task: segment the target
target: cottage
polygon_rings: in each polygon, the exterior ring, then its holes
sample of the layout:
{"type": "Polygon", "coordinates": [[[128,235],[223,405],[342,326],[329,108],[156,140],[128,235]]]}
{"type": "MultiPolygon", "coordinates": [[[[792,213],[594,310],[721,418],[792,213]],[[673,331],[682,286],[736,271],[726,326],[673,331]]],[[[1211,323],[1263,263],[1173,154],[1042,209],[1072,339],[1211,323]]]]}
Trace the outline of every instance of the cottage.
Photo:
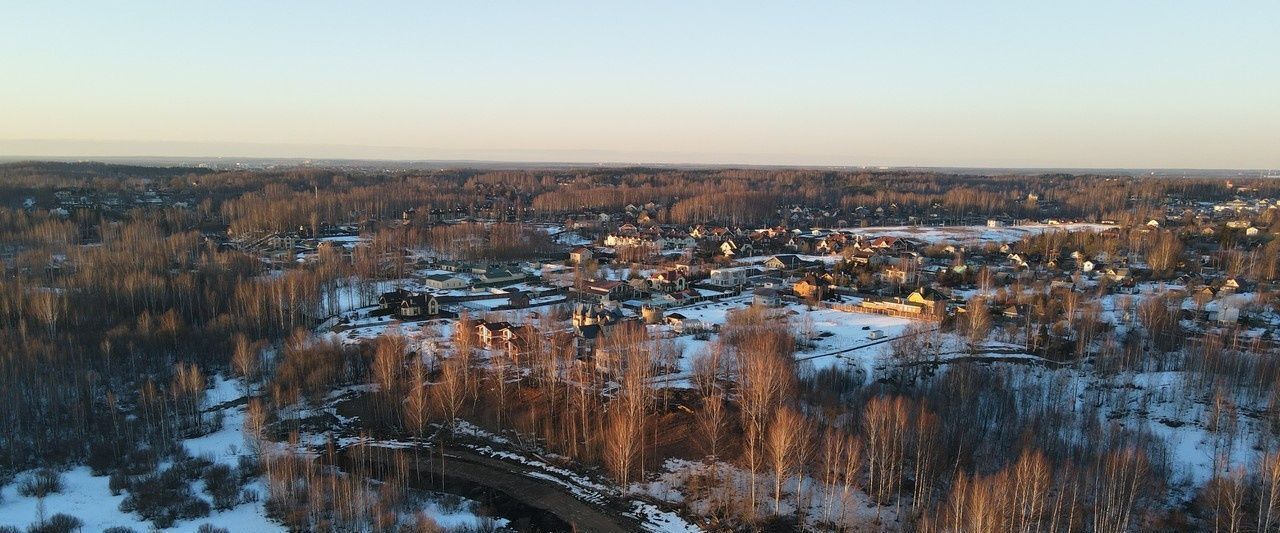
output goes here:
{"type": "Polygon", "coordinates": [[[580,265],[584,264],[593,258],[593,254],[592,250],[586,247],[577,247],[570,251],[569,256],[569,261],[571,264],[580,265]]]}

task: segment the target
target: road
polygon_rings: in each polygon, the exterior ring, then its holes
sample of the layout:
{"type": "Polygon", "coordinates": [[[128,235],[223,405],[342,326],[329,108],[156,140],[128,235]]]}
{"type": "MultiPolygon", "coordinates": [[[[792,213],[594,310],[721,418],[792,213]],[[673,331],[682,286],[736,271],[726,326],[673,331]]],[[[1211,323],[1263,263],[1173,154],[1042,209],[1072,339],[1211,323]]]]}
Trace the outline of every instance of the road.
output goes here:
{"type": "Polygon", "coordinates": [[[549,479],[546,473],[524,464],[487,457],[459,447],[447,447],[444,452],[444,463],[442,468],[438,447],[430,451],[424,450],[414,455],[410,468],[427,479],[437,479],[443,475],[447,484],[460,482],[481,487],[498,492],[510,499],[536,511],[554,516],[575,531],[594,532],[643,531],[640,524],[634,519],[608,506],[614,502],[590,503],[578,498],[561,485],[549,479]],[[425,457],[428,452],[434,460],[425,457]]]}

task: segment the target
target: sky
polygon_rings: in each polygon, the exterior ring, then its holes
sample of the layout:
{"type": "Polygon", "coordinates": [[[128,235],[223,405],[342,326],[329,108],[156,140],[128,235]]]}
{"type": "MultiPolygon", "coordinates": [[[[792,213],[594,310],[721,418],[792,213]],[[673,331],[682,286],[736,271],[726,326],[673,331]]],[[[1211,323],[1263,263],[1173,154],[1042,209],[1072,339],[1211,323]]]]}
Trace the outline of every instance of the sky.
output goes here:
{"type": "Polygon", "coordinates": [[[210,156],[819,165],[1280,169],[1280,1],[1115,1],[679,2],[434,2],[218,1],[40,2],[0,0],[0,156],[210,156]]]}

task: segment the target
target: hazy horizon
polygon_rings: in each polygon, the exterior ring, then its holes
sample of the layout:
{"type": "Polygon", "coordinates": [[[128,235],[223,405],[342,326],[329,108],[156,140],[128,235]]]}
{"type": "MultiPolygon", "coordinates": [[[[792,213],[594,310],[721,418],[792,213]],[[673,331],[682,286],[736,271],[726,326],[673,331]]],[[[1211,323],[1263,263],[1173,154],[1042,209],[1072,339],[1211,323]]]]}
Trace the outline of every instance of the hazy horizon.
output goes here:
{"type": "Polygon", "coordinates": [[[1280,17],[1280,4],[1269,2],[1033,5],[1004,1],[976,3],[925,2],[907,5],[680,3],[605,6],[594,3],[439,5],[394,2],[352,9],[336,3],[173,5],[167,3],[15,5],[0,26],[0,49],[9,77],[0,90],[0,157],[212,157],[826,166],[1280,169],[1280,101],[1273,94],[1280,81],[1263,37],[1280,17]]]}

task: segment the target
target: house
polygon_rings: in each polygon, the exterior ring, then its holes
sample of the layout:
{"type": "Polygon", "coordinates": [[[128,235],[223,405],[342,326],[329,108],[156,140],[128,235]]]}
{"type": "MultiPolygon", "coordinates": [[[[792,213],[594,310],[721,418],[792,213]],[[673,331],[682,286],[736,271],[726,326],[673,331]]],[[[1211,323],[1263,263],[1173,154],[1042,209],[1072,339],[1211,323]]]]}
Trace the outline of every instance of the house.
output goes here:
{"type": "Polygon", "coordinates": [[[910,251],[916,247],[915,243],[906,238],[887,236],[882,236],[874,239],[868,244],[869,248],[881,250],[886,250],[900,252],[910,251]]]}
{"type": "Polygon", "coordinates": [[[767,307],[776,307],[782,303],[777,290],[770,288],[757,288],[753,293],[753,305],[757,305],[767,307]]]}
{"type": "Polygon", "coordinates": [[[793,293],[798,297],[802,298],[819,300],[823,299],[825,287],[819,280],[811,276],[808,276],[796,282],[792,287],[793,293]]]}
{"type": "Polygon", "coordinates": [[[509,357],[518,362],[522,355],[529,353],[534,350],[541,339],[536,328],[531,325],[526,324],[524,325],[509,327],[501,331],[501,342],[509,357]]]}
{"type": "Polygon", "coordinates": [[[494,346],[495,341],[505,340],[504,335],[504,331],[512,327],[508,322],[488,322],[482,321],[476,326],[477,332],[477,337],[485,347],[490,347],[494,346]]]}
{"type": "Polygon", "coordinates": [[[747,284],[750,277],[758,273],[758,269],[746,266],[712,269],[706,282],[713,286],[726,288],[739,287],[747,284]]]}
{"type": "Polygon", "coordinates": [[[748,242],[744,242],[740,244],[731,238],[722,242],[719,248],[721,253],[726,256],[731,257],[738,255],[743,255],[748,256],[752,254],[752,245],[748,242]]]}
{"type": "Polygon", "coordinates": [[[936,290],[926,287],[921,287],[914,291],[908,296],[907,301],[909,303],[917,304],[927,311],[935,312],[939,310],[939,304],[943,303],[947,300],[946,296],[936,290]]]}
{"type": "Polygon", "coordinates": [[[399,289],[381,294],[379,298],[379,306],[381,310],[388,311],[394,311],[398,309],[402,300],[413,294],[413,292],[397,288],[399,289]]]}
{"type": "Polygon", "coordinates": [[[689,284],[684,274],[678,271],[667,271],[655,274],[648,279],[648,283],[651,290],[659,292],[672,292],[685,290],[689,284]]]}
{"type": "Polygon", "coordinates": [[[469,284],[468,280],[460,276],[445,274],[436,274],[424,277],[423,284],[427,287],[438,290],[454,290],[466,288],[469,284]]]}
{"type": "Polygon", "coordinates": [[[575,328],[592,325],[602,326],[607,326],[615,324],[619,322],[624,318],[620,309],[611,304],[604,304],[594,305],[580,304],[575,307],[572,317],[572,322],[575,328]]]}
{"type": "Polygon", "coordinates": [[[634,287],[628,283],[622,281],[612,280],[595,280],[587,283],[582,291],[583,293],[594,297],[598,299],[619,302],[631,299],[636,295],[636,291],[634,287]]]}
{"type": "Polygon", "coordinates": [[[569,262],[576,265],[584,264],[593,258],[593,254],[592,250],[586,247],[577,247],[570,251],[569,256],[569,262]]]}
{"type": "Polygon", "coordinates": [[[882,283],[901,285],[913,285],[917,283],[918,275],[915,269],[911,268],[906,268],[895,265],[891,265],[879,272],[879,277],[882,283]]]}
{"type": "Polygon", "coordinates": [[[766,268],[774,270],[780,270],[784,271],[805,269],[817,264],[817,262],[805,260],[794,254],[780,254],[770,258],[763,264],[766,268]]]}
{"type": "Polygon", "coordinates": [[[427,316],[435,316],[439,314],[439,304],[434,295],[418,294],[415,293],[403,298],[400,302],[396,312],[397,316],[404,318],[415,318],[427,316]]]}
{"type": "Polygon", "coordinates": [[[678,313],[670,313],[664,317],[664,322],[671,327],[677,333],[685,333],[697,331],[702,331],[708,329],[705,323],[697,319],[690,318],[678,313]]]}

